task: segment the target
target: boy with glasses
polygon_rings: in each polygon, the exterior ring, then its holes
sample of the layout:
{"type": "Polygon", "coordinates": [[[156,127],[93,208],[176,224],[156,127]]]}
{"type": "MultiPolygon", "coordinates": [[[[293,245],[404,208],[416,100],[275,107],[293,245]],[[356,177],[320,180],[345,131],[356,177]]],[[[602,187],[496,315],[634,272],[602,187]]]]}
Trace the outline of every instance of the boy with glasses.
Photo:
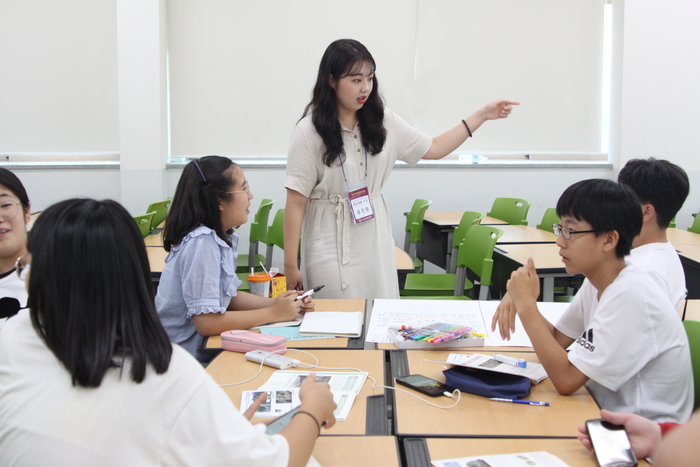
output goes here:
{"type": "Polygon", "coordinates": [[[539,294],[539,280],[532,260],[514,272],[507,285],[508,292],[537,355],[559,393],[571,394],[585,385],[601,407],[606,410],[635,413],[658,422],[685,422],[690,417],[693,404],[693,381],[687,337],[672,302],[647,271],[625,262],[625,256],[629,254],[633,239],[639,235],[642,225],[642,212],[638,198],[630,188],[609,180],[595,179],[576,183],[566,190],[557,202],[557,211],[562,223],[556,227],[561,257],[569,274],[584,274],[587,279],[560,320],[553,326],[539,313],[536,302],[539,294]]]}

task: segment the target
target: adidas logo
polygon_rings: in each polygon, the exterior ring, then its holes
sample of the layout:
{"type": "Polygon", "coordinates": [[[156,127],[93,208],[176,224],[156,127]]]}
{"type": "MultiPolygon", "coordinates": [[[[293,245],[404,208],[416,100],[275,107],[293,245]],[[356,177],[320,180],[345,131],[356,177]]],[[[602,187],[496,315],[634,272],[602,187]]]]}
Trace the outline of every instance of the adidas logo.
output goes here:
{"type": "Polygon", "coordinates": [[[595,349],[593,342],[593,329],[588,330],[583,332],[581,336],[577,339],[576,343],[587,349],[592,353],[595,349]]]}

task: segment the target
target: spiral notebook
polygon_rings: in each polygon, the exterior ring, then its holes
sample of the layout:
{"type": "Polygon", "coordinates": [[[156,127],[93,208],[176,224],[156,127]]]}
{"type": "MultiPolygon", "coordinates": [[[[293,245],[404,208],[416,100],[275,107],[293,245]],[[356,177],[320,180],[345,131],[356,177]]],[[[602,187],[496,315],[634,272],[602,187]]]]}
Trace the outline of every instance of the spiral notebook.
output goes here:
{"type": "Polygon", "coordinates": [[[299,328],[299,334],[330,334],[343,337],[360,337],[362,332],[363,312],[307,312],[303,321],[299,328]]]}

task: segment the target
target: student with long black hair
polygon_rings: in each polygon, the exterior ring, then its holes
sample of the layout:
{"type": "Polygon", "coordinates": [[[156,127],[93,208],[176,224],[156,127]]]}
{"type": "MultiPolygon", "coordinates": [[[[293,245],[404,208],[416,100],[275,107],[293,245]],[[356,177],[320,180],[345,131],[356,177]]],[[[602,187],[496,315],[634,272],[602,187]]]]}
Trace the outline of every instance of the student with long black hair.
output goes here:
{"type": "Polygon", "coordinates": [[[270,323],[295,319],[302,308],[306,311],[314,309],[310,299],[295,301],[297,293],[288,291],[275,299],[262,297],[237,290],[242,282],[236,277],[238,237],[233,228],[247,222],[252,194],[241,168],[226,157],[208,156],[191,162],[184,168],[167,216],[163,233],[164,247],[169,253],[160,279],[156,300],[156,307],[162,323],[171,339],[185,348],[204,364],[212,358],[203,352],[205,336],[218,335],[228,330],[243,329],[270,323]]]}
{"type": "Polygon", "coordinates": [[[251,425],[195,359],[179,346],[171,344],[155,312],[149,264],[141,236],[131,215],[117,202],[75,199],[58,203],[44,211],[29,235],[29,260],[19,274],[28,284],[30,312],[11,317],[0,331],[0,465],[104,466],[179,465],[304,466],[308,460],[323,422],[332,427],[334,405],[328,385],[316,383],[313,375],[302,383],[300,416],[295,416],[281,435],[266,436],[264,425],[251,425]]]}
{"type": "Polygon", "coordinates": [[[312,98],[292,135],[287,162],[287,198],[284,222],[285,256],[284,270],[288,288],[299,289],[324,284],[323,298],[399,298],[398,285],[389,212],[381,191],[396,161],[401,160],[414,166],[420,159],[440,159],[454,151],[487,120],[507,118],[516,102],[501,99],[491,102],[440,136],[432,138],[413,128],[383,105],[375,72],[376,66],[373,57],[361,43],[350,39],[341,39],[330,44],[322,57],[312,98]],[[297,268],[298,240],[303,230],[301,258],[304,274],[297,268]]]}
{"type": "MultiPolygon", "coordinates": [[[[24,283],[14,273],[17,260],[26,254],[27,224],[30,219],[30,204],[27,193],[23,185],[16,175],[7,169],[0,168],[0,298],[13,298],[17,300],[15,306],[26,307],[27,293],[24,283]]],[[[0,316],[5,316],[17,310],[10,310],[0,309],[0,316]]],[[[0,326],[1,328],[6,318],[0,317],[0,326]]]]}

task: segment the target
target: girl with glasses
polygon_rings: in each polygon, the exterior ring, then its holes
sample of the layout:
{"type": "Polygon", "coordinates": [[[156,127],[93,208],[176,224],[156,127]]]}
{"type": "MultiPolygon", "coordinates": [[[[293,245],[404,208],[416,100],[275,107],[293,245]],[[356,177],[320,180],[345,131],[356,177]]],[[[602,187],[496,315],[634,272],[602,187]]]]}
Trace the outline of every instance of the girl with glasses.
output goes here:
{"type": "Polygon", "coordinates": [[[30,204],[26,190],[21,182],[13,172],[0,167],[0,298],[8,297],[16,299],[19,303],[3,301],[2,304],[9,303],[9,308],[0,307],[0,328],[6,320],[5,316],[14,314],[18,308],[26,306],[27,296],[25,284],[14,272],[18,259],[26,255],[27,225],[30,219],[30,204]]]}
{"type": "Polygon", "coordinates": [[[178,345],[172,345],[155,312],[149,265],[143,240],[133,219],[121,205],[111,200],[72,199],[57,204],[45,210],[28,236],[32,266],[27,278],[30,311],[11,318],[0,332],[0,465],[105,466],[178,465],[305,466],[320,430],[318,421],[332,427],[334,405],[328,384],[316,383],[313,375],[301,385],[302,416],[295,416],[280,435],[266,436],[264,425],[252,425],[239,411],[194,358],[178,345]]]}
{"type": "Polygon", "coordinates": [[[238,237],[233,228],[247,222],[252,194],[240,167],[227,158],[218,156],[206,156],[190,163],[184,168],[167,216],[163,233],[164,247],[169,253],[158,287],[156,305],[161,321],[172,341],[181,345],[204,364],[212,358],[203,351],[205,337],[219,334],[231,329],[246,329],[256,326],[295,319],[301,310],[313,310],[313,302],[307,299],[294,301],[298,294],[294,291],[285,293],[275,299],[262,297],[236,290],[242,282],[236,277],[238,237]]]}

